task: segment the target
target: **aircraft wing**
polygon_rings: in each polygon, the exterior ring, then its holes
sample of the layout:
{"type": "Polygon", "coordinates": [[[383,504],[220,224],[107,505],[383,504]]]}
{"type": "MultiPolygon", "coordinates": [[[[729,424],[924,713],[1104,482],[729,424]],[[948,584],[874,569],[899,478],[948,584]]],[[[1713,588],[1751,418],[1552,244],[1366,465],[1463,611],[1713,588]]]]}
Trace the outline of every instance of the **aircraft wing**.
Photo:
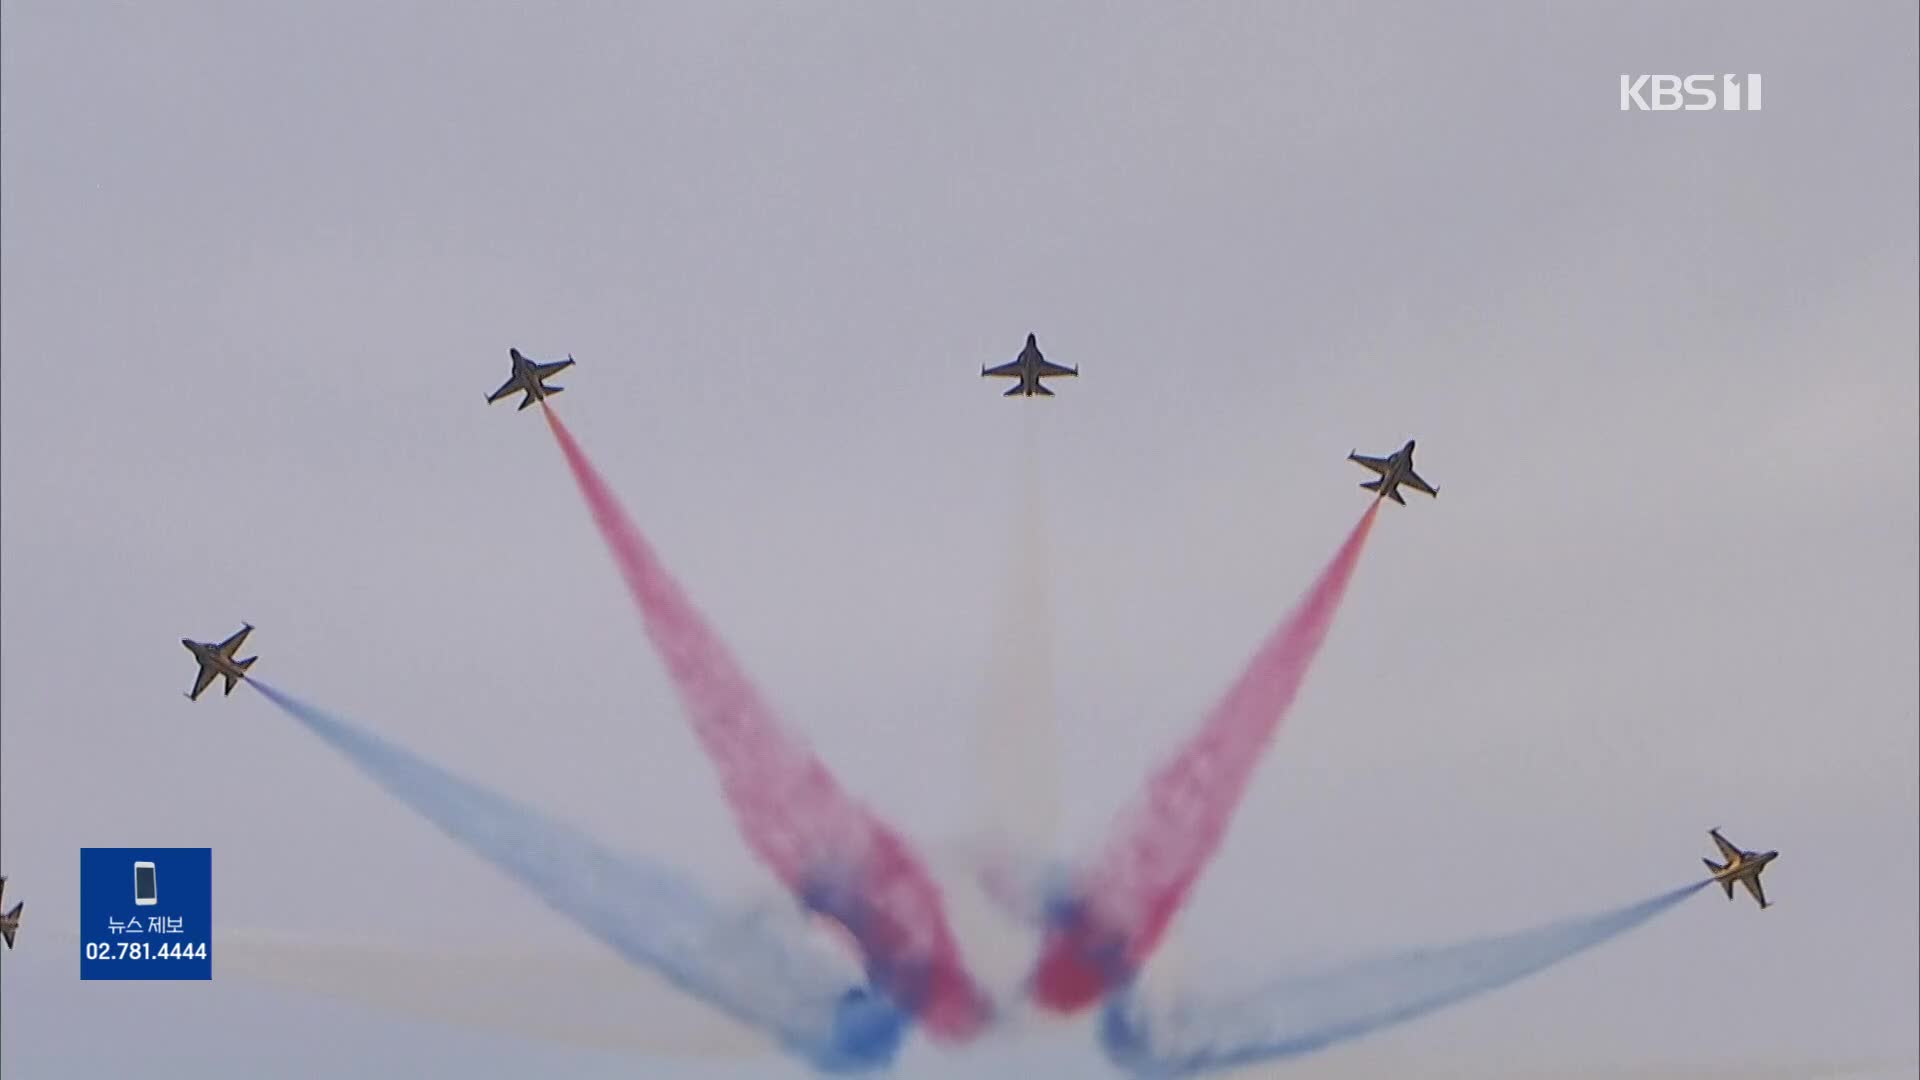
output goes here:
{"type": "Polygon", "coordinates": [[[1042,377],[1057,376],[1077,376],[1077,369],[1064,366],[1043,359],[1037,362],[1037,374],[1042,377]]]}
{"type": "Polygon", "coordinates": [[[1020,377],[1023,373],[1018,359],[994,367],[982,369],[982,376],[988,376],[1020,377]]]}
{"type": "Polygon", "coordinates": [[[1390,459],[1373,457],[1351,453],[1348,459],[1378,474],[1385,475],[1391,466],[1390,459]]]}
{"type": "Polygon", "coordinates": [[[1749,892],[1759,905],[1763,908],[1767,906],[1762,884],[1756,874],[1741,879],[1749,892]]]}
{"type": "Polygon", "coordinates": [[[497,401],[521,388],[519,377],[517,373],[511,377],[497,390],[488,396],[489,403],[497,401]]]}
{"type": "Polygon", "coordinates": [[[1723,859],[1729,864],[1737,863],[1741,858],[1742,854],[1740,849],[1726,840],[1715,830],[1710,830],[1710,836],[1716,844],[1723,859]]]}
{"type": "Polygon", "coordinates": [[[570,357],[564,360],[551,363],[533,365],[535,374],[537,379],[543,380],[572,365],[575,361],[570,357]]]}
{"type": "Polygon", "coordinates": [[[210,664],[202,662],[199,669],[193,688],[189,696],[195,699],[205,690],[218,675],[217,670],[210,664]]]}
{"type": "Polygon", "coordinates": [[[1416,491],[1433,496],[1437,494],[1436,490],[1429,485],[1409,468],[1399,483],[1416,491]]]}
{"type": "Polygon", "coordinates": [[[242,629],[238,631],[220,644],[218,651],[220,655],[229,659],[233,657],[252,629],[251,625],[243,625],[242,629]]]}

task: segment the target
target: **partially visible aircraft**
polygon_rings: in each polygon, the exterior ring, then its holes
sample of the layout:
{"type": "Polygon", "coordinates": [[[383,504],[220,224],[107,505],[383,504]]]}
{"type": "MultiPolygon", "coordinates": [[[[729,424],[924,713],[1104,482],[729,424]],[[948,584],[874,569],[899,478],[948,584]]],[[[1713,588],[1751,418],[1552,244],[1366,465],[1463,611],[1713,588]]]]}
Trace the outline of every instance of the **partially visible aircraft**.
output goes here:
{"type": "Polygon", "coordinates": [[[224,641],[217,644],[196,642],[190,639],[182,639],[182,644],[188,648],[200,666],[193,689],[186,697],[194,701],[217,677],[224,676],[226,681],[224,694],[230,695],[239,680],[247,677],[246,673],[258,656],[236,661],[235,654],[253,627],[244,623],[241,629],[224,641]]]}
{"type": "MultiPolygon", "coordinates": [[[[0,916],[0,939],[4,939],[5,945],[9,950],[13,949],[15,936],[17,932],[24,903],[16,903],[13,908],[0,916]]],[[[3,899],[6,878],[0,875],[0,899],[3,899]]]]}
{"type": "Polygon", "coordinates": [[[1398,487],[1403,484],[1416,491],[1432,496],[1437,496],[1437,490],[1417,475],[1413,467],[1413,456],[1415,441],[1410,439],[1400,450],[1385,458],[1370,457],[1351,452],[1348,460],[1355,462],[1379,475],[1380,479],[1360,484],[1363,489],[1376,491],[1379,497],[1387,497],[1404,506],[1405,501],[1398,492],[1398,487]]]}
{"type": "Polygon", "coordinates": [[[574,360],[569,353],[566,360],[543,364],[528,359],[515,348],[509,348],[513,368],[511,376],[500,388],[486,398],[489,404],[494,403],[514,392],[523,392],[525,396],[517,409],[523,410],[535,402],[562,391],[564,387],[544,385],[544,380],[573,364],[574,360]]]}
{"type": "Polygon", "coordinates": [[[1769,906],[1759,877],[1764,868],[1779,855],[1776,850],[1760,853],[1742,850],[1722,837],[1716,827],[1708,832],[1726,862],[1723,866],[1708,858],[1702,860],[1713,873],[1713,878],[1721,883],[1729,900],[1733,899],[1733,884],[1741,881],[1762,910],[1769,906]]]}
{"type": "Polygon", "coordinates": [[[1077,369],[1052,363],[1045,359],[1037,344],[1036,335],[1029,333],[1022,353],[1014,360],[991,368],[982,367],[982,377],[1011,377],[1019,381],[1002,396],[1053,396],[1053,392],[1039,381],[1044,377],[1077,376],[1077,369]]]}

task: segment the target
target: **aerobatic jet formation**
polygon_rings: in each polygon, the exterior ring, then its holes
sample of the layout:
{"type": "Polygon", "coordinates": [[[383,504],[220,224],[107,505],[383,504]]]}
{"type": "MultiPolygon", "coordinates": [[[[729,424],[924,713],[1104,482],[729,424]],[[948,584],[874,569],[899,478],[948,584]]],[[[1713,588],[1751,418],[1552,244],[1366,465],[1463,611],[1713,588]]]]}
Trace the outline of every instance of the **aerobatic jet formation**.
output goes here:
{"type": "Polygon", "coordinates": [[[1715,827],[1708,832],[1727,863],[1719,864],[1710,859],[1702,860],[1713,873],[1713,878],[1721,883],[1729,900],[1733,899],[1733,885],[1737,881],[1743,884],[1762,910],[1769,906],[1759,876],[1766,866],[1778,856],[1778,851],[1756,852],[1743,850],[1723,838],[1715,827]]]}
{"type": "Polygon", "coordinates": [[[187,696],[189,700],[196,700],[215,678],[224,676],[226,681],[224,694],[230,695],[238,681],[247,677],[247,671],[258,656],[240,660],[234,659],[239,647],[253,628],[250,624],[244,624],[241,629],[224,641],[217,644],[197,642],[183,638],[182,643],[193,655],[200,668],[193,688],[187,696]]]}
{"type": "Polygon", "coordinates": [[[1379,475],[1379,479],[1361,484],[1362,488],[1378,492],[1377,497],[1386,497],[1402,505],[1407,505],[1397,489],[1403,484],[1416,491],[1432,496],[1437,496],[1437,490],[1417,475],[1413,466],[1413,456],[1415,441],[1410,439],[1400,450],[1385,458],[1371,457],[1350,452],[1349,460],[1359,464],[1379,475]]]}
{"type": "Polygon", "coordinates": [[[520,391],[525,395],[517,409],[523,410],[535,402],[562,391],[563,387],[545,385],[545,380],[573,364],[574,360],[569,353],[565,360],[542,364],[531,360],[514,348],[509,348],[513,371],[508,380],[487,398],[489,405],[520,391]]]}
{"type": "Polygon", "coordinates": [[[1041,379],[1048,377],[1077,377],[1077,368],[1055,364],[1046,360],[1037,344],[1036,335],[1029,333],[1022,353],[1014,360],[991,368],[982,367],[982,377],[1008,377],[1019,381],[1002,396],[1053,396],[1053,392],[1041,383],[1041,379]]]}
{"type": "MultiPolygon", "coordinates": [[[[12,909],[0,915],[0,936],[8,949],[12,949],[23,909],[23,903],[16,903],[12,909]]],[[[0,899],[4,899],[4,893],[6,878],[0,875],[0,899]]]]}

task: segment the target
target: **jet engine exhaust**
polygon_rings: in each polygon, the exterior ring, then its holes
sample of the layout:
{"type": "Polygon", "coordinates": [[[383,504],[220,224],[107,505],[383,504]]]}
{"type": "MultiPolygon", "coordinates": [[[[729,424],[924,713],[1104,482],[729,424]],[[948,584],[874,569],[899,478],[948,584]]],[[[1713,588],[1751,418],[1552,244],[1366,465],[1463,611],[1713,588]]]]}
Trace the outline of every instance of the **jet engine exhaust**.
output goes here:
{"type": "Polygon", "coordinates": [[[965,967],[948,923],[938,886],[902,837],[845,793],[813,753],[784,729],[722,642],[694,608],[557,415],[542,402],[542,409],[595,521],[640,610],[649,635],[676,686],[748,846],[804,904],[840,923],[859,944],[873,982],[921,1019],[933,1037],[959,1042],[977,1035],[991,1020],[991,1004],[965,967]]]}
{"type": "Polygon", "coordinates": [[[1055,916],[1030,980],[1030,996],[1045,1008],[1068,1013],[1092,1005],[1108,991],[1127,982],[1144,965],[1222,839],[1262,753],[1288,711],[1332,623],[1380,508],[1374,501],[1300,604],[1271,634],[1227,694],[1178,752],[1147,780],[1143,799],[1118,824],[1096,861],[1081,873],[1055,916]]]}
{"type": "Polygon", "coordinates": [[[1313,1053],[1405,1022],[1506,986],[1640,926],[1710,884],[1710,879],[1603,912],[1573,917],[1531,929],[1439,947],[1415,949],[1358,962],[1323,973],[1286,979],[1243,993],[1201,992],[1149,1008],[1126,990],[1112,996],[1103,1012],[1101,1042],[1110,1060],[1134,1077],[1177,1078],[1313,1053]]]}

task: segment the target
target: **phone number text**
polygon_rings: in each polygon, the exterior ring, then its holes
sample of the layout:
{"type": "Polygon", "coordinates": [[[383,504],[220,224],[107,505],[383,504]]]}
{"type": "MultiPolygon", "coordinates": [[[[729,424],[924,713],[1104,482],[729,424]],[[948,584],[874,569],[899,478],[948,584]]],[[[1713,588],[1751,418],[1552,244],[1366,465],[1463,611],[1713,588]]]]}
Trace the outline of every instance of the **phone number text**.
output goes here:
{"type": "Polygon", "coordinates": [[[203,960],[207,958],[208,945],[204,942],[193,943],[177,942],[160,944],[136,941],[86,942],[85,947],[85,958],[89,960],[203,960]]]}

